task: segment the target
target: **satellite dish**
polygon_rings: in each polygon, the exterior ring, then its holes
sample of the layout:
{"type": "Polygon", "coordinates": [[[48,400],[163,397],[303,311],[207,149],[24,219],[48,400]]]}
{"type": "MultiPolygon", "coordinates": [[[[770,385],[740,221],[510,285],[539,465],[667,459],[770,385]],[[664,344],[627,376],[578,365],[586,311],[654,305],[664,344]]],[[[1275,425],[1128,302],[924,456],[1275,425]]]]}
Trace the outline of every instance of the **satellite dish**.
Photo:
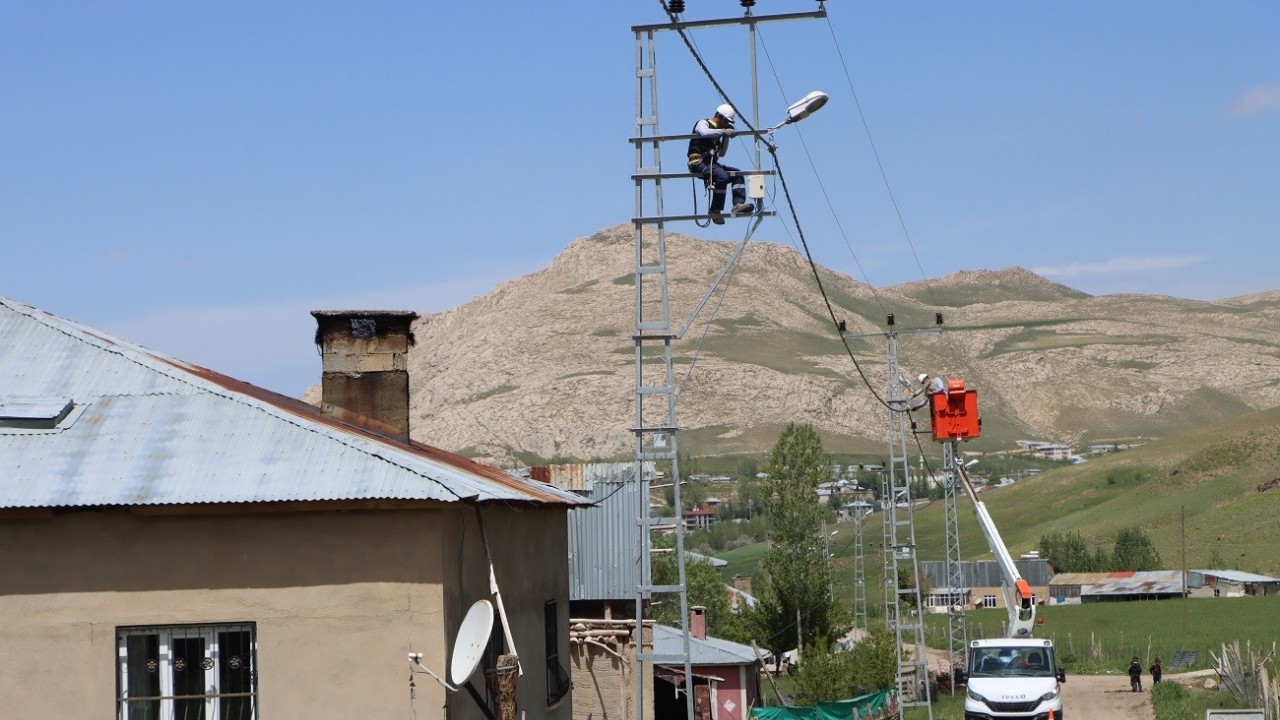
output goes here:
{"type": "Polygon", "coordinates": [[[494,620],[493,606],[488,600],[482,599],[475,602],[468,611],[460,627],[455,641],[450,668],[451,677],[455,685],[461,685],[467,681],[478,665],[489,642],[494,620]]]}

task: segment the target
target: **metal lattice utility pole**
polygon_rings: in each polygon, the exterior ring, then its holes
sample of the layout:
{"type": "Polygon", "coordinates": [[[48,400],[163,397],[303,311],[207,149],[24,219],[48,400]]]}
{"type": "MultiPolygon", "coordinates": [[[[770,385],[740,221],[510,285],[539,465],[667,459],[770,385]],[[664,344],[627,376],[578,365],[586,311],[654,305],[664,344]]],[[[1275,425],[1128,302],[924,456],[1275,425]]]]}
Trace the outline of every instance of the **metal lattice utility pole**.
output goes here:
{"type": "MultiPolygon", "coordinates": [[[[653,584],[651,566],[653,520],[649,508],[647,484],[644,488],[637,525],[641,536],[638,557],[634,558],[636,578],[635,615],[636,622],[635,711],[632,720],[644,720],[645,677],[651,677],[653,664],[683,668],[683,689],[687,718],[695,717],[684,538],[685,527],[679,461],[677,402],[679,392],[674,371],[673,346],[686,332],[735,264],[762,220],[776,213],[758,209],[750,218],[747,233],[682,327],[673,327],[668,276],[666,224],[712,221],[709,215],[667,213],[663,193],[664,180],[690,181],[696,177],[683,165],[675,172],[663,172],[662,149],[667,142],[679,146],[682,158],[691,135],[663,135],[659,133],[657,38],[658,33],[729,26],[747,27],[751,48],[751,103],[754,127],[759,128],[755,54],[755,25],[761,22],[827,17],[821,8],[816,12],[755,17],[748,10],[745,17],[691,22],[679,21],[632,27],[635,37],[635,136],[631,139],[635,153],[635,213],[633,218],[635,245],[634,357],[635,361],[634,442],[636,477],[645,482],[644,464],[654,461],[670,469],[677,584],[653,584]],[[649,603],[657,597],[679,602],[682,643],[680,652],[661,654],[645,650],[644,616],[649,603]]],[[[759,146],[764,134],[756,132],[755,167],[748,173],[760,177],[773,173],[761,170],[759,146]]],[[[703,107],[682,109],[680,118],[691,123],[695,113],[705,111],[703,107]]],[[[764,182],[757,182],[762,196],[764,182]]]]}
{"type": "Polygon", "coordinates": [[[968,644],[968,637],[964,598],[966,591],[965,575],[963,571],[957,505],[957,440],[943,442],[943,468],[945,475],[944,509],[946,532],[946,569],[948,605],[948,656],[951,694],[955,694],[955,669],[962,664],[968,644]]]}
{"type": "Polygon", "coordinates": [[[919,567],[915,537],[914,510],[906,442],[910,421],[906,408],[910,400],[907,388],[899,381],[901,374],[898,362],[898,334],[891,326],[885,334],[887,375],[886,394],[889,428],[889,462],[881,497],[888,503],[884,513],[885,591],[885,611],[886,627],[895,634],[897,649],[897,687],[899,695],[899,717],[905,717],[906,707],[924,707],[932,719],[920,584],[919,567]],[[905,571],[908,587],[899,587],[899,579],[905,571]]]}
{"type": "Polygon", "coordinates": [[[635,364],[634,447],[637,478],[644,478],[643,465],[654,460],[670,470],[677,576],[676,584],[656,585],[651,581],[652,526],[648,488],[644,488],[637,522],[641,540],[635,564],[637,580],[635,602],[636,635],[635,694],[635,720],[644,718],[645,680],[651,676],[654,663],[680,666],[683,672],[687,718],[694,718],[685,551],[675,383],[672,342],[677,339],[671,326],[661,166],[661,148],[657,138],[658,123],[657,60],[653,29],[636,30],[636,110],[635,235],[635,322],[633,335],[635,364]],[[674,599],[679,605],[682,643],[680,652],[660,654],[646,647],[645,610],[655,595],[674,599]],[[646,194],[650,195],[657,221],[643,224],[646,194]]]}
{"type": "MultiPolygon", "coordinates": [[[[886,344],[886,390],[884,400],[888,410],[888,431],[889,459],[882,476],[880,501],[883,513],[883,595],[885,628],[895,635],[897,651],[896,685],[899,698],[899,718],[905,717],[906,707],[925,707],[928,719],[933,720],[924,630],[919,564],[916,549],[913,502],[907,445],[907,437],[913,430],[908,412],[915,397],[901,375],[898,358],[898,337],[894,314],[887,315],[885,333],[861,335],[846,334],[845,338],[866,338],[883,336],[886,344]],[[899,587],[899,577],[905,580],[906,587],[899,587]]],[[[937,315],[938,328],[902,331],[908,333],[941,332],[941,315],[937,315]]]]}
{"type": "Polygon", "coordinates": [[[868,630],[865,564],[865,553],[863,531],[863,525],[867,514],[858,508],[854,516],[855,531],[853,561],[853,598],[852,605],[854,620],[854,627],[863,630],[868,630]]]}

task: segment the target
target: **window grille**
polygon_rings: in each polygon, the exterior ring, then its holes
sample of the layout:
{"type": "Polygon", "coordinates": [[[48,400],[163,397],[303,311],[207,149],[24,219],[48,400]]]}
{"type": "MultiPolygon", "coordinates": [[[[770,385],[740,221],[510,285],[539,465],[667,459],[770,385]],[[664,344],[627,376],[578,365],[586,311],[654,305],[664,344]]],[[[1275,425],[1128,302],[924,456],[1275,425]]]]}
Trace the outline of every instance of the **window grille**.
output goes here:
{"type": "Polygon", "coordinates": [[[256,632],[253,623],[234,624],[137,627],[117,629],[118,670],[118,720],[256,720],[256,632]]]}

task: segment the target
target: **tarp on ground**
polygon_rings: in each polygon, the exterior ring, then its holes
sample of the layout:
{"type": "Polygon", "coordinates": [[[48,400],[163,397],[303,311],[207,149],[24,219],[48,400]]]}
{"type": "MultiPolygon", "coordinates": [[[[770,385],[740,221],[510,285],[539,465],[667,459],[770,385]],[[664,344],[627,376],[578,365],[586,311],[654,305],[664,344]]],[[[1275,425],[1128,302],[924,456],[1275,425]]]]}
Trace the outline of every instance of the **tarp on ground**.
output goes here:
{"type": "Polygon", "coordinates": [[[883,690],[876,693],[869,694],[846,700],[823,702],[815,706],[799,707],[771,707],[753,708],[751,712],[753,720],[855,720],[859,718],[874,717],[881,715],[888,708],[892,690],[883,690]]]}

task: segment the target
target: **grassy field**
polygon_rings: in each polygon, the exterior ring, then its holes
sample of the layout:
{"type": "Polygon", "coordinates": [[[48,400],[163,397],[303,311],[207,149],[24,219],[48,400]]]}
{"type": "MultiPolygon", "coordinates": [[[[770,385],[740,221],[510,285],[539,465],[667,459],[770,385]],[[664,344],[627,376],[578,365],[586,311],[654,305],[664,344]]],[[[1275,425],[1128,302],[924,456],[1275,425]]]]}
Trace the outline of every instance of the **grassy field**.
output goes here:
{"type": "MultiPolygon", "coordinates": [[[[1042,606],[1037,613],[1043,620],[1035,635],[1053,639],[1063,662],[1074,672],[1089,674],[1123,671],[1131,656],[1138,655],[1147,667],[1157,655],[1168,665],[1176,649],[1196,652],[1196,662],[1187,670],[1213,667],[1211,652],[1219,654],[1222,642],[1251,642],[1254,648],[1270,647],[1280,639],[1280,597],[1216,598],[1042,606]]],[[[1007,616],[1004,609],[970,610],[966,616],[970,639],[1000,636],[1007,616]]],[[[730,564],[722,571],[726,580],[736,574],[751,575],[766,547],[762,545],[753,545],[720,554],[730,564]]],[[[868,609],[874,619],[881,606],[879,556],[866,558],[868,609]]],[[[933,647],[945,647],[948,641],[946,615],[926,615],[926,643],[933,647]]],[[[848,572],[841,570],[837,597],[851,603],[852,593],[848,572]]],[[[851,567],[851,557],[837,558],[836,567],[851,567]]]]}
{"type": "MultiPolygon", "coordinates": [[[[1155,657],[1160,657],[1170,673],[1177,671],[1170,667],[1175,649],[1196,652],[1196,661],[1185,670],[1213,668],[1212,653],[1221,655],[1221,643],[1236,641],[1268,652],[1280,638],[1280,597],[1247,597],[1242,598],[1199,598],[1180,600],[1098,603],[1083,605],[1046,606],[1039,609],[1038,617],[1045,619],[1034,634],[1054,641],[1060,660],[1070,671],[1085,674],[1123,673],[1130,659],[1137,655],[1147,668],[1155,657]]],[[[1000,636],[1006,616],[1004,609],[973,610],[965,616],[970,639],[1000,636]]],[[[927,641],[930,646],[941,647],[947,643],[947,620],[943,615],[930,615],[925,617],[927,641]]]]}

